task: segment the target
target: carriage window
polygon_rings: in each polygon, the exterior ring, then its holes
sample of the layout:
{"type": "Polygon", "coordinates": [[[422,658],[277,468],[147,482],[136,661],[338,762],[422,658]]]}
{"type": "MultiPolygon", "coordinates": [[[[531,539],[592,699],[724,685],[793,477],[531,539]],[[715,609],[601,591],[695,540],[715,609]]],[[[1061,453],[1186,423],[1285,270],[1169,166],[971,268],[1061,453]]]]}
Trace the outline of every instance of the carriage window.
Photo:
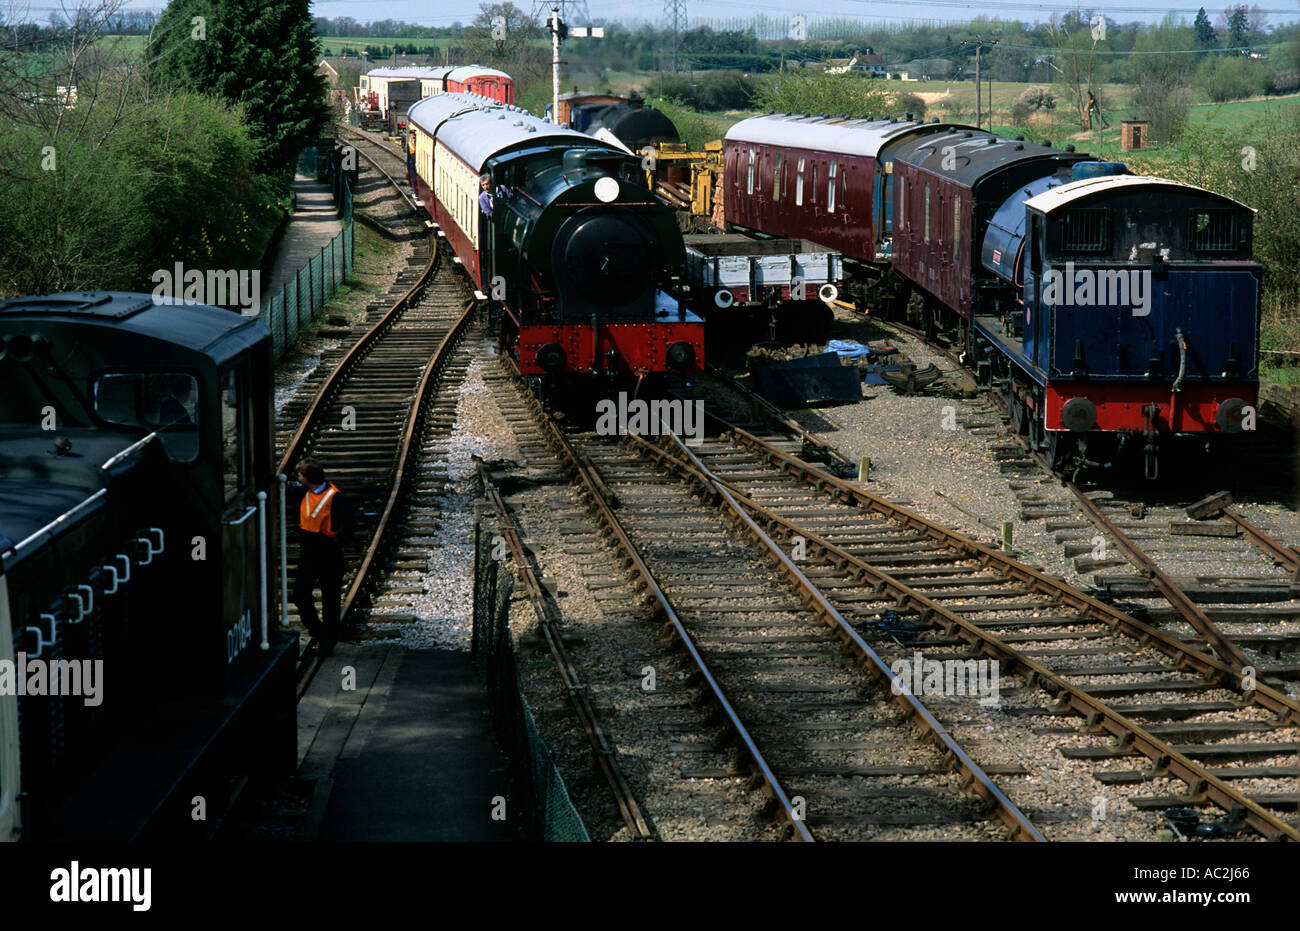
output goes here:
{"type": "Polygon", "coordinates": [[[812,166],[812,174],[810,196],[810,201],[815,204],[816,194],[818,186],[818,166],[815,160],[812,166]]]}
{"type": "Polygon", "coordinates": [[[1231,209],[1205,209],[1191,211],[1190,240],[1192,250],[1200,252],[1235,250],[1237,242],[1236,223],[1236,211],[1231,209]]]}
{"type": "Polygon", "coordinates": [[[1075,208],[1065,212],[1062,221],[1063,248],[1068,251],[1103,252],[1108,250],[1110,243],[1109,208],[1075,208]]]}
{"type": "Polygon", "coordinates": [[[836,182],[838,166],[836,161],[831,161],[829,165],[828,174],[828,211],[833,213],[835,209],[836,197],[836,182]]]}
{"type": "Polygon", "coordinates": [[[747,183],[747,193],[752,195],[754,191],[755,163],[755,152],[752,148],[749,152],[747,183]]]}
{"type": "Polygon", "coordinates": [[[929,243],[931,239],[931,194],[929,182],[926,182],[924,190],[924,242],[929,243]]]}
{"type": "Polygon", "coordinates": [[[135,373],[102,375],[94,382],[94,401],[96,414],[107,422],[139,428],[147,432],[158,432],[167,456],[174,461],[191,462],[197,457],[199,444],[198,421],[198,388],[196,380],[190,375],[181,373],[135,373]]]}
{"type": "Polygon", "coordinates": [[[773,181],[773,201],[779,201],[781,193],[782,153],[777,153],[774,160],[773,181]]]}
{"type": "Polygon", "coordinates": [[[843,209],[847,209],[847,177],[850,166],[846,164],[844,171],[840,175],[840,181],[839,200],[843,209]]]}
{"type": "Polygon", "coordinates": [[[803,202],[805,158],[799,158],[797,166],[797,170],[795,194],[795,200],[796,204],[801,206],[803,202]]]}
{"type": "Polygon", "coordinates": [[[960,240],[961,208],[962,201],[961,194],[957,193],[954,197],[953,222],[953,232],[954,254],[956,253],[957,245],[960,240]]]}

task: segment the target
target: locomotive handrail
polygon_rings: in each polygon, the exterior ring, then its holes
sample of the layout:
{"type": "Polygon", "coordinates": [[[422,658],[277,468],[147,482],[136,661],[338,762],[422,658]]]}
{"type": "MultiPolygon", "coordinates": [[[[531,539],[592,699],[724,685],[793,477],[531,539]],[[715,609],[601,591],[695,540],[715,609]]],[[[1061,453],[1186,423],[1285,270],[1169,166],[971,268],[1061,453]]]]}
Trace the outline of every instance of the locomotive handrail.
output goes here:
{"type": "Polygon", "coordinates": [[[29,545],[44,534],[52,532],[57,526],[68,521],[108,493],[108,489],[102,488],[100,490],[92,494],[85,499],[11,547],[4,552],[16,552],[29,545]]]}
{"type": "Polygon", "coordinates": [[[268,561],[266,505],[267,495],[266,491],[258,491],[257,496],[257,510],[259,518],[259,584],[261,636],[260,649],[264,651],[269,650],[268,629],[268,561]]]}
{"type": "Polygon", "coordinates": [[[287,560],[287,488],[288,476],[281,471],[278,475],[279,493],[279,527],[280,561],[279,560],[281,599],[279,623],[281,627],[288,627],[287,613],[288,605],[287,560]]]}
{"type": "Polygon", "coordinates": [[[144,437],[134,442],[122,450],[112,456],[101,465],[101,471],[106,471],[117,464],[132,453],[142,448],[154,439],[158,437],[158,431],[153,431],[144,437]]]}
{"type": "MultiPolygon", "coordinates": [[[[257,507],[254,505],[250,505],[240,518],[236,520],[223,522],[227,526],[240,526],[253,515],[257,511],[257,507]]],[[[264,494],[264,492],[259,492],[259,494],[264,494]]]]}

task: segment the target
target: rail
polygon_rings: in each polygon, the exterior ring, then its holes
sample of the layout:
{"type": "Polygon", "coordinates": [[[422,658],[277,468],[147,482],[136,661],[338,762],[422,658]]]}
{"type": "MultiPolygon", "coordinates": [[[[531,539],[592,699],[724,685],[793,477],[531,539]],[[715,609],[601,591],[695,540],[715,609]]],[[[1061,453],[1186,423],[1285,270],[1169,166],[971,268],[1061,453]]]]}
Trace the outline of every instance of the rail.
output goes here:
{"type": "MultiPolygon", "coordinates": [[[[776,518],[772,513],[714,475],[670,429],[665,434],[676,450],[676,458],[690,466],[687,471],[719,497],[753,537],[775,558],[782,573],[796,585],[813,611],[819,615],[856,654],[860,662],[879,683],[890,686],[897,678],[890,667],[847,621],[818,588],[796,565],[781,546],[755,522],[750,512],[762,518],[776,518]]],[[[910,719],[930,733],[945,753],[964,773],[966,785],[987,803],[996,809],[1000,818],[1013,832],[1017,840],[1045,842],[1044,836],[992,780],[909,689],[903,687],[897,699],[910,719]]],[[[628,440],[646,451],[664,456],[659,447],[640,437],[629,435],[628,440]]]]}
{"type": "MultiPolygon", "coordinates": [[[[405,488],[411,451],[426,409],[429,391],[450,355],[449,350],[472,316],[472,303],[462,314],[426,364],[414,393],[407,420],[402,429],[400,447],[393,466],[391,488],[358,568],[342,602],[340,617],[345,620],[357,606],[372,569],[375,565],[391,518],[405,488]]],[[[426,267],[415,283],[348,351],[321,385],[286,449],[278,468],[279,473],[293,474],[292,467],[304,454],[329,407],[360,362],[400,316],[412,305],[427,286],[438,267],[438,251],[434,250],[426,267]]],[[[326,654],[326,646],[313,639],[309,645],[299,679],[298,692],[302,696],[326,654]]]]}
{"type": "Polygon", "coordinates": [[[623,820],[635,840],[654,840],[654,833],[647,821],[615,757],[615,752],[610,745],[560,632],[560,615],[554,600],[546,590],[537,571],[525,551],[518,527],[510,510],[484,467],[479,464],[477,471],[486,496],[497,517],[501,532],[537,615],[541,631],[559,670],[568,697],[591,745],[593,756],[611,788],[623,820]]]}
{"type": "Polygon", "coordinates": [[[551,417],[543,411],[535,396],[530,393],[525,396],[550,440],[580,484],[595,508],[599,520],[612,534],[651,598],[657,614],[667,622],[699,672],[703,683],[716,702],[769,796],[776,804],[781,815],[791,826],[793,840],[807,842],[815,840],[812,832],[796,811],[790,797],[712,672],[671,602],[618,519],[602,491],[604,485],[581,459],[551,417]]]}
{"type": "MultiPolygon", "coordinates": [[[[820,554],[826,561],[848,568],[876,598],[893,597],[896,610],[914,609],[923,621],[940,624],[947,635],[955,635],[1024,676],[1028,685],[1037,684],[1056,697],[1060,705],[1086,718],[1090,725],[1099,727],[1152,760],[1152,776],[1171,774],[1189,786],[1193,795],[1212,803],[1230,814],[1237,813],[1256,831],[1270,840],[1300,840],[1300,832],[1146,729],[1041,664],[1023,655],[1004,641],[935,600],[798,523],[773,513],[723,480],[714,478],[719,488],[726,488],[737,503],[788,540],[796,536],[803,537],[810,558],[820,554]]],[[[644,440],[636,439],[674,467],[700,475],[704,468],[683,445],[682,454],[672,455],[644,440]]],[[[768,447],[773,453],[786,455],[768,447]]]]}

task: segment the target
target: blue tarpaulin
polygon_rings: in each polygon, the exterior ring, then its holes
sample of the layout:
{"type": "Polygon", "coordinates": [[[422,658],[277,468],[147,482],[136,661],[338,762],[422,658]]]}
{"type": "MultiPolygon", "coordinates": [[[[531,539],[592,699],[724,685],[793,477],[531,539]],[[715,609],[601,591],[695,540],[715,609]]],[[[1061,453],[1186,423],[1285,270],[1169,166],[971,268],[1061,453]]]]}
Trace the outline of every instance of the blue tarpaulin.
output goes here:
{"type": "Polygon", "coordinates": [[[852,340],[830,340],[824,352],[837,352],[841,358],[857,359],[871,355],[874,351],[869,347],[852,340]]]}

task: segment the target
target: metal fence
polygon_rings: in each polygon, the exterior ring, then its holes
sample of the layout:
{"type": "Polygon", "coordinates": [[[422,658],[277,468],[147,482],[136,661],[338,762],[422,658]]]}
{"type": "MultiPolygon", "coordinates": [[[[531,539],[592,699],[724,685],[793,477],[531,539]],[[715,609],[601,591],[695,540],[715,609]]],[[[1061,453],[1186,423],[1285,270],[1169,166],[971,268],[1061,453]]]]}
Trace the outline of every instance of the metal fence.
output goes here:
{"type": "Polygon", "coordinates": [[[306,149],[299,160],[299,171],[306,174],[315,174],[318,180],[330,185],[339,214],[344,224],[343,229],[289,280],[285,282],[279,293],[273,293],[261,311],[260,318],[273,333],[274,359],[279,360],[295,342],[304,326],[313,321],[342,284],[350,278],[355,264],[355,230],[353,222],[353,195],[345,173],[338,170],[333,158],[332,146],[320,145],[306,149]]]}
{"type": "Polygon", "coordinates": [[[538,732],[530,708],[520,689],[513,642],[507,622],[514,579],[508,574],[501,578],[499,561],[492,559],[492,535],[476,522],[472,650],[485,680],[497,733],[508,758],[514,786],[523,797],[511,807],[527,813],[530,838],[550,842],[585,842],[591,840],[573,803],[548,748],[538,732]]]}

